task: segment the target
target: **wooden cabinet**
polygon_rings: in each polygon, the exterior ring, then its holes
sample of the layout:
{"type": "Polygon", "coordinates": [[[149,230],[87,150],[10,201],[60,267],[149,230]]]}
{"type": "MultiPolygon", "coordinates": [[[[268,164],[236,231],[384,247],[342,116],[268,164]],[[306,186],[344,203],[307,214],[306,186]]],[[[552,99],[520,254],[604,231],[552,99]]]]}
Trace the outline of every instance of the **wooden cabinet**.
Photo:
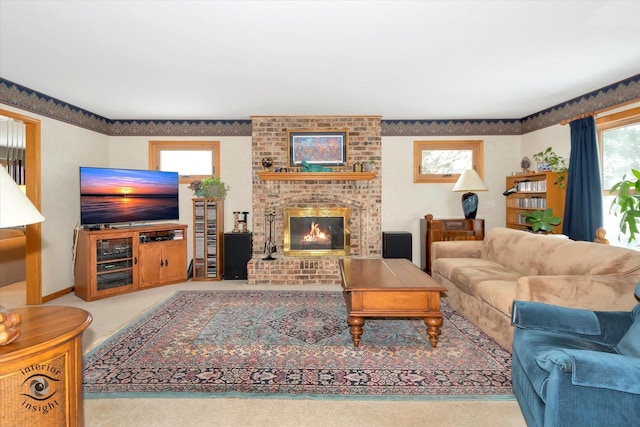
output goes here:
{"type": "Polygon", "coordinates": [[[75,294],[88,301],[134,291],[146,287],[163,285],[187,280],[187,261],[185,233],[187,226],[178,224],[164,224],[160,225],[96,230],[80,230],[77,236],[75,266],[75,294]]]}
{"type": "MultiPolygon", "coordinates": [[[[553,214],[563,219],[564,213],[565,198],[566,190],[564,186],[567,180],[565,175],[562,187],[557,181],[560,173],[554,172],[539,172],[523,175],[506,176],[506,190],[511,191],[506,197],[506,226],[509,228],[526,230],[528,227],[525,221],[523,214],[529,211],[542,210],[549,208],[553,208],[553,214]]],[[[558,226],[554,226],[554,234],[562,234],[562,222],[558,226]]]]}
{"type": "Polygon", "coordinates": [[[193,280],[221,280],[223,275],[223,253],[224,229],[223,220],[224,216],[223,201],[218,199],[200,198],[193,198],[194,229],[193,274],[193,280]]]}
{"type": "Polygon", "coordinates": [[[421,231],[421,268],[430,274],[431,272],[431,257],[432,255],[431,246],[433,242],[459,240],[483,240],[485,228],[483,219],[434,219],[433,214],[427,214],[421,221],[420,227],[421,231]]]}
{"type": "Polygon", "coordinates": [[[140,282],[140,287],[154,286],[169,283],[173,283],[186,280],[186,272],[187,258],[186,251],[183,249],[184,241],[166,241],[144,244],[139,246],[139,260],[140,282]]]}

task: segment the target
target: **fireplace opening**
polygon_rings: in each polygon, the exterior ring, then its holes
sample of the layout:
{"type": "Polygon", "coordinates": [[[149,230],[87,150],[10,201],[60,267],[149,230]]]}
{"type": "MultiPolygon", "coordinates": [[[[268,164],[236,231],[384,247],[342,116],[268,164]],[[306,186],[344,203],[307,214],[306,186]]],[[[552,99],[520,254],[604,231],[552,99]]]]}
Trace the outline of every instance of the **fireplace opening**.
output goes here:
{"type": "Polygon", "coordinates": [[[348,208],[285,208],[283,213],[284,219],[284,256],[294,256],[349,255],[350,249],[350,217],[348,208]]]}

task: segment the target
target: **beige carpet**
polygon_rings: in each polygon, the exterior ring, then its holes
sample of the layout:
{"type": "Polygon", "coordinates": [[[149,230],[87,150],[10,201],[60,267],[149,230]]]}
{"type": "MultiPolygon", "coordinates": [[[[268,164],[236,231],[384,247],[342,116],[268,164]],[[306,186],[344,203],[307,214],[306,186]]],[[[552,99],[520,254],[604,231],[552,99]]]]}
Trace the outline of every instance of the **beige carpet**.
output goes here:
{"type": "MultiPolygon", "coordinates": [[[[516,401],[439,401],[419,402],[415,401],[311,400],[249,399],[164,399],[87,399],[84,403],[86,426],[222,426],[297,426],[321,427],[338,426],[368,426],[425,426],[522,427],[526,426],[516,401]]],[[[87,303],[71,293],[46,304],[80,307],[90,312],[94,320],[83,336],[83,345],[85,352],[110,336],[123,326],[178,290],[224,289],[265,290],[264,286],[250,286],[242,281],[224,281],[220,282],[192,282],[155,288],[87,303]]],[[[8,309],[25,305],[24,283],[0,287],[0,304],[8,309]]],[[[308,285],[303,287],[269,287],[269,289],[324,290],[338,290],[338,287],[323,285],[308,285]]]]}

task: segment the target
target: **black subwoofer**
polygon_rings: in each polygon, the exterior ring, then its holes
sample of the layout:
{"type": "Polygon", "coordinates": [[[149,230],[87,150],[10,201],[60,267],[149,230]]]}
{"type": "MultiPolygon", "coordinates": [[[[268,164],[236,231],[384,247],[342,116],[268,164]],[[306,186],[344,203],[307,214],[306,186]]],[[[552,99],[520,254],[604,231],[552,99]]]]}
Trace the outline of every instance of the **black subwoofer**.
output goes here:
{"type": "Polygon", "coordinates": [[[412,236],[410,232],[400,231],[402,232],[382,232],[382,246],[383,258],[404,258],[412,260],[412,236]]]}
{"type": "Polygon", "coordinates": [[[224,280],[240,280],[247,279],[247,264],[252,256],[252,233],[236,233],[230,232],[224,234],[224,280]]]}

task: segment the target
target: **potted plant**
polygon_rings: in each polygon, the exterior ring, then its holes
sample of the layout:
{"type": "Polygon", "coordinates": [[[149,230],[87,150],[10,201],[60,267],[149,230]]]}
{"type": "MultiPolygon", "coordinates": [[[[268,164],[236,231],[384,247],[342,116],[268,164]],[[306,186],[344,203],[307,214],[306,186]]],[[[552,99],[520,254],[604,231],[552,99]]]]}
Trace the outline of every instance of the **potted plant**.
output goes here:
{"type": "Polygon", "coordinates": [[[613,211],[616,216],[620,215],[620,231],[624,234],[629,233],[628,244],[635,240],[636,236],[639,232],[638,225],[640,222],[640,170],[632,169],[632,174],[636,180],[626,180],[626,173],[620,182],[615,183],[610,191],[616,194],[610,206],[610,211],[613,211]]]}
{"type": "Polygon", "coordinates": [[[544,150],[533,155],[534,159],[537,163],[537,171],[552,171],[556,173],[556,180],[553,182],[561,188],[565,188],[565,181],[564,181],[568,168],[566,164],[566,160],[562,157],[557,155],[552,149],[552,147],[549,147],[544,150]]]}
{"type": "Polygon", "coordinates": [[[531,230],[536,233],[540,232],[553,233],[554,226],[561,224],[561,218],[553,215],[553,211],[550,207],[544,210],[537,210],[524,213],[525,220],[526,224],[530,226],[531,230]]]}
{"type": "Polygon", "coordinates": [[[211,177],[200,180],[194,180],[188,187],[193,190],[196,197],[219,199],[224,199],[231,188],[218,177],[211,177]]]}

